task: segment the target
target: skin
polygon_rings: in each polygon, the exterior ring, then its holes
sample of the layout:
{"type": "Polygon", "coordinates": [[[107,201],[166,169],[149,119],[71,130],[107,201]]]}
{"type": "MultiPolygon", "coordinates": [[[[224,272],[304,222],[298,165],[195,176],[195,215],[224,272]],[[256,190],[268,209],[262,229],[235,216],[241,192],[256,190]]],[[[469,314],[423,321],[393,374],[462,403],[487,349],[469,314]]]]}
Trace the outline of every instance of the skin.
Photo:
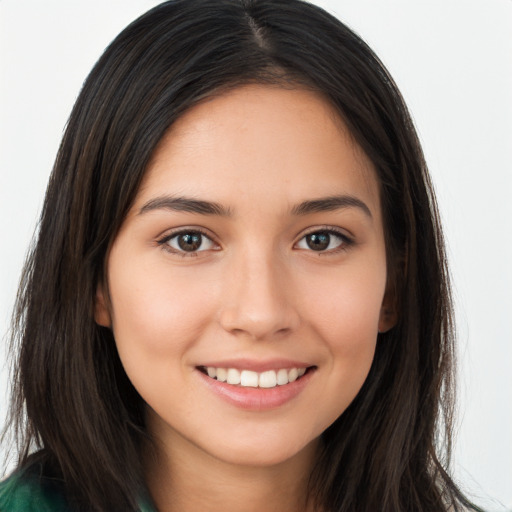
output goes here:
{"type": "Polygon", "coordinates": [[[322,432],[340,416],[358,393],[372,364],[378,332],[391,328],[395,320],[387,287],[385,244],[377,178],[371,163],[352,139],[343,123],[324,99],[309,91],[250,84],[210,99],[191,109],[176,122],[158,146],[137,197],[111,249],[108,260],[108,291],[97,289],[96,322],[112,328],[125,371],[147,404],[148,428],[159,448],[157,456],[147,461],[148,486],[160,512],[199,510],[289,511],[305,510],[305,488],[322,432]],[[305,387],[296,397],[279,407],[261,411],[245,410],[223,400],[207,387],[197,365],[234,358],[257,360],[292,359],[314,368],[305,387]],[[146,206],[162,196],[184,196],[220,204],[229,215],[203,214],[146,206]],[[346,194],[367,206],[350,206],[298,215],[292,209],[301,202],[346,194]],[[207,234],[199,251],[181,253],[176,238],[161,242],[179,230],[200,230],[207,234]],[[329,229],[337,230],[326,250],[311,250],[305,235],[329,229]]]}

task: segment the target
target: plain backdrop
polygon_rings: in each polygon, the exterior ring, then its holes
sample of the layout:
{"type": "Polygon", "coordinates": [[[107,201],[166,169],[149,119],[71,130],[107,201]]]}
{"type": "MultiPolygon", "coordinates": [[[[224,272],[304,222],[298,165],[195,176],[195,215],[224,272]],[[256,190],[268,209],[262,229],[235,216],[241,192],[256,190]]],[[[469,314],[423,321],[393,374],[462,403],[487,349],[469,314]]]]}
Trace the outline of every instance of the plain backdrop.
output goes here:
{"type": "MultiPolygon", "coordinates": [[[[392,73],[409,106],[421,138],[437,192],[446,233],[454,283],[459,333],[459,359],[460,365],[458,430],[453,470],[462,487],[488,510],[512,510],[512,330],[508,324],[512,315],[512,0],[317,0],[318,4],[335,14],[369,43],[392,73]]],[[[65,124],[81,84],[104,48],[127,23],[159,2],[145,0],[0,0],[0,334],[6,333],[23,259],[35,228],[46,184],[65,124]]],[[[5,413],[7,400],[8,365],[4,365],[0,378],[0,422],[5,413]]],[[[1,343],[0,361],[6,360],[1,343]]]]}

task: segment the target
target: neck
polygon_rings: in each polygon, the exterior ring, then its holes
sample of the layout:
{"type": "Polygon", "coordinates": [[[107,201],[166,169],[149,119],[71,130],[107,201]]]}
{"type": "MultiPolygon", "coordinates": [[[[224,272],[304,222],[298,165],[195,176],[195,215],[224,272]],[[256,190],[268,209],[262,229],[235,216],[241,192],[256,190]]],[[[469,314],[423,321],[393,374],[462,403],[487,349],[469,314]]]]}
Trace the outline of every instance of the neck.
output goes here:
{"type": "Polygon", "coordinates": [[[218,459],[204,452],[196,446],[185,446],[189,443],[185,440],[180,444],[157,448],[157,453],[151,460],[147,460],[147,484],[155,504],[159,512],[195,512],[199,511],[210,512],[221,510],[225,512],[262,512],[311,512],[315,509],[308,501],[307,493],[309,476],[317,451],[317,442],[312,443],[290,459],[275,465],[265,466],[248,466],[234,465],[218,459]]]}

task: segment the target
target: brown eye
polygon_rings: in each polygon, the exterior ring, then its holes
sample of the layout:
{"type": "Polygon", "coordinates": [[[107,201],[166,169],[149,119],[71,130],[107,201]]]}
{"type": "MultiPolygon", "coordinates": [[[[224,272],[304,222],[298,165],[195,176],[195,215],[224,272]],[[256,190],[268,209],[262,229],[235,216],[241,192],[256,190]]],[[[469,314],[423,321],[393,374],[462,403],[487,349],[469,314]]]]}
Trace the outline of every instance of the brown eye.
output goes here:
{"type": "Polygon", "coordinates": [[[199,233],[188,233],[184,234],[177,235],[177,242],[179,247],[183,250],[189,252],[198,250],[201,246],[202,242],[202,235],[199,233]]]}
{"type": "Polygon", "coordinates": [[[182,252],[190,253],[199,252],[212,249],[215,245],[213,241],[201,232],[197,231],[184,231],[173,235],[165,240],[165,242],[170,248],[176,252],[182,252]]]}
{"type": "Polygon", "coordinates": [[[328,252],[343,248],[351,244],[351,240],[342,234],[335,231],[327,231],[318,231],[307,234],[297,243],[297,248],[311,250],[317,252],[328,252]]]}
{"type": "Polygon", "coordinates": [[[313,233],[305,237],[306,243],[310,249],[317,251],[322,251],[328,248],[330,243],[330,235],[327,233],[318,232],[320,233],[313,233]]]}

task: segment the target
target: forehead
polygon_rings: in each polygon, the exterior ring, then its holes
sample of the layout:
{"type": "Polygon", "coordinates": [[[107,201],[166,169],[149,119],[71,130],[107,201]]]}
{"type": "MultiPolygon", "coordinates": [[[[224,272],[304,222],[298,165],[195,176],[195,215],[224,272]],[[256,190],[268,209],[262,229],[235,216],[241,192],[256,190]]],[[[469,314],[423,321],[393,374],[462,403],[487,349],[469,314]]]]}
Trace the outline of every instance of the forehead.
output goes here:
{"type": "Polygon", "coordinates": [[[136,200],[139,205],[156,194],[183,194],[204,197],[229,206],[242,202],[266,204],[270,196],[281,201],[283,207],[314,197],[351,193],[359,195],[379,210],[378,184],[372,163],[353,139],[340,117],[326,100],[316,93],[302,89],[293,89],[264,85],[246,85],[206,100],[190,109],[174,123],[156,148],[136,200]]]}

